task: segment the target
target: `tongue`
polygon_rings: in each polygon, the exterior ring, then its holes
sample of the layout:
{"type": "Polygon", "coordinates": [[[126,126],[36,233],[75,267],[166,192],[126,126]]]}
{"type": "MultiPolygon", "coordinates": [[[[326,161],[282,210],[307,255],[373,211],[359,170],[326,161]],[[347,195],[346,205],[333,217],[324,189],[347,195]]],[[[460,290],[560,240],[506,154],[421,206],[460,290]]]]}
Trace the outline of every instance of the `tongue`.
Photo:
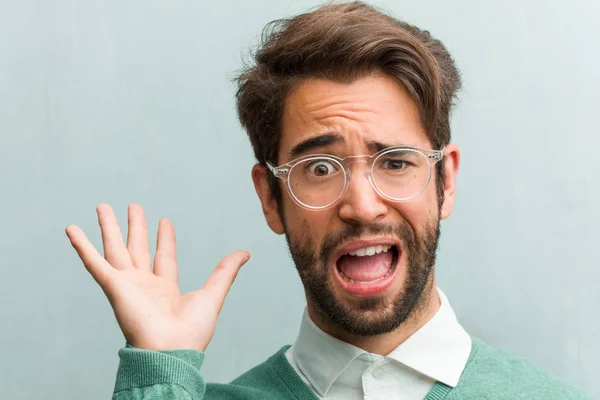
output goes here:
{"type": "Polygon", "coordinates": [[[340,269],[347,277],[357,281],[365,282],[372,281],[385,276],[390,268],[392,259],[392,252],[388,251],[370,256],[359,257],[346,255],[341,257],[338,261],[337,264],[340,269]]]}

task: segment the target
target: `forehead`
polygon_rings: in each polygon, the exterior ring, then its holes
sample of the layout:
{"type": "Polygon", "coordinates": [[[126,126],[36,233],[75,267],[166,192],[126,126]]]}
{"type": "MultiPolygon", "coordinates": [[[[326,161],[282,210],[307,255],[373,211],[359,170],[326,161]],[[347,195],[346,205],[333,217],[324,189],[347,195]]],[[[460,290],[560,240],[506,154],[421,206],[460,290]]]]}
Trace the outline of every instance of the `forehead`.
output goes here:
{"type": "Polygon", "coordinates": [[[369,76],[350,83],[341,83],[323,79],[310,78],[302,81],[286,99],[282,120],[282,133],[279,150],[279,158],[281,162],[290,160],[293,155],[290,150],[310,139],[330,135],[337,136],[338,140],[321,141],[321,148],[346,155],[355,152],[363,152],[372,150],[372,143],[386,143],[392,145],[408,145],[418,147],[429,147],[429,141],[422,125],[417,107],[405,90],[388,76],[369,76]]]}

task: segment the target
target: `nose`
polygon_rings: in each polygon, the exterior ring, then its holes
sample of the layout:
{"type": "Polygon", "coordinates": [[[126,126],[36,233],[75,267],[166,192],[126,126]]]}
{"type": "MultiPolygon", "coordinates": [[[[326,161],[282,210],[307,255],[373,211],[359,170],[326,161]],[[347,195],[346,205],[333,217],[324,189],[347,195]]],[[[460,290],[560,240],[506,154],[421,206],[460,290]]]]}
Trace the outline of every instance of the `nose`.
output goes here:
{"type": "Polygon", "coordinates": [[[385,216],[388,211],[388,206],[371,185],[366,174],[366,162],[361,163],[357,161],[353,165],[353,169],[347,191],[342,199],[339,208],[339,217],[349,223],[367,225],[376,222],[385,216]],[[358,169],[359,163],[363,166],[358,169]]]}

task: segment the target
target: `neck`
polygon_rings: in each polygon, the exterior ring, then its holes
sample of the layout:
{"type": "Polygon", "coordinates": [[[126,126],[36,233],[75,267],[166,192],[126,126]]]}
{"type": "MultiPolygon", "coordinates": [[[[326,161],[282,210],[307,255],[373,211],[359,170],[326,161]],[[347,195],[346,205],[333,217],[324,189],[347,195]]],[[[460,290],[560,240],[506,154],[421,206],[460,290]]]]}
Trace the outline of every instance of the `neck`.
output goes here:
{"type": "Polygon", "coordinates": [[[333,325],[320,316],[309,301],[307,307],[308,312],[311,319],[319,328],[331,336],[360,348],[370,353],[386,356],[411,336],[431,319],[440,308],[441,301],[437,292],[434,279],[425,289],[421,300],[408,319],[404,322],[394,331],[384,334],[376,336],[360,336],[348,333],[333,325]]]}

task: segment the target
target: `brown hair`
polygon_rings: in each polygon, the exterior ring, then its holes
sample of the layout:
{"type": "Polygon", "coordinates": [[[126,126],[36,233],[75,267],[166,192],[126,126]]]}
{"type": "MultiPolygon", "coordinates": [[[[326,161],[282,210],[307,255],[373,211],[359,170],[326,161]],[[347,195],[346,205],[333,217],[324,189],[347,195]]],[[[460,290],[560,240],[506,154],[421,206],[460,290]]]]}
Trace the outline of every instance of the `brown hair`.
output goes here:
{"type": "MultiPolygon", "coordinates": [[[[264,166],[267,160],[278,165],[278,157],[282,117],[286,98],[297,84],[305,77],[319,77],[339,82],[348,83],[371,74],[383,73],[395,79],[409,94],[419,110],[421,121],[433,147],[437,150],[450,142],[450,113],[456,94],[460,87],[460,75],[450,55],[442,43],[425,31],[392,17],[373,7],[361,2],[329,3],[310,12],[287,19],[273,21],[264,28],[261,44],[254,55],[253,63],[244,70],[238,78],[237,109],[241,124],[247,130],[257,161],[264,166]]],[[[437,164],[437,189],[441,207],[444,177],[443,161],[437,164]]],[[[279,204],[281,199],[281,191],[274,177],[270,177],[271,189],[279,204]]]]}

